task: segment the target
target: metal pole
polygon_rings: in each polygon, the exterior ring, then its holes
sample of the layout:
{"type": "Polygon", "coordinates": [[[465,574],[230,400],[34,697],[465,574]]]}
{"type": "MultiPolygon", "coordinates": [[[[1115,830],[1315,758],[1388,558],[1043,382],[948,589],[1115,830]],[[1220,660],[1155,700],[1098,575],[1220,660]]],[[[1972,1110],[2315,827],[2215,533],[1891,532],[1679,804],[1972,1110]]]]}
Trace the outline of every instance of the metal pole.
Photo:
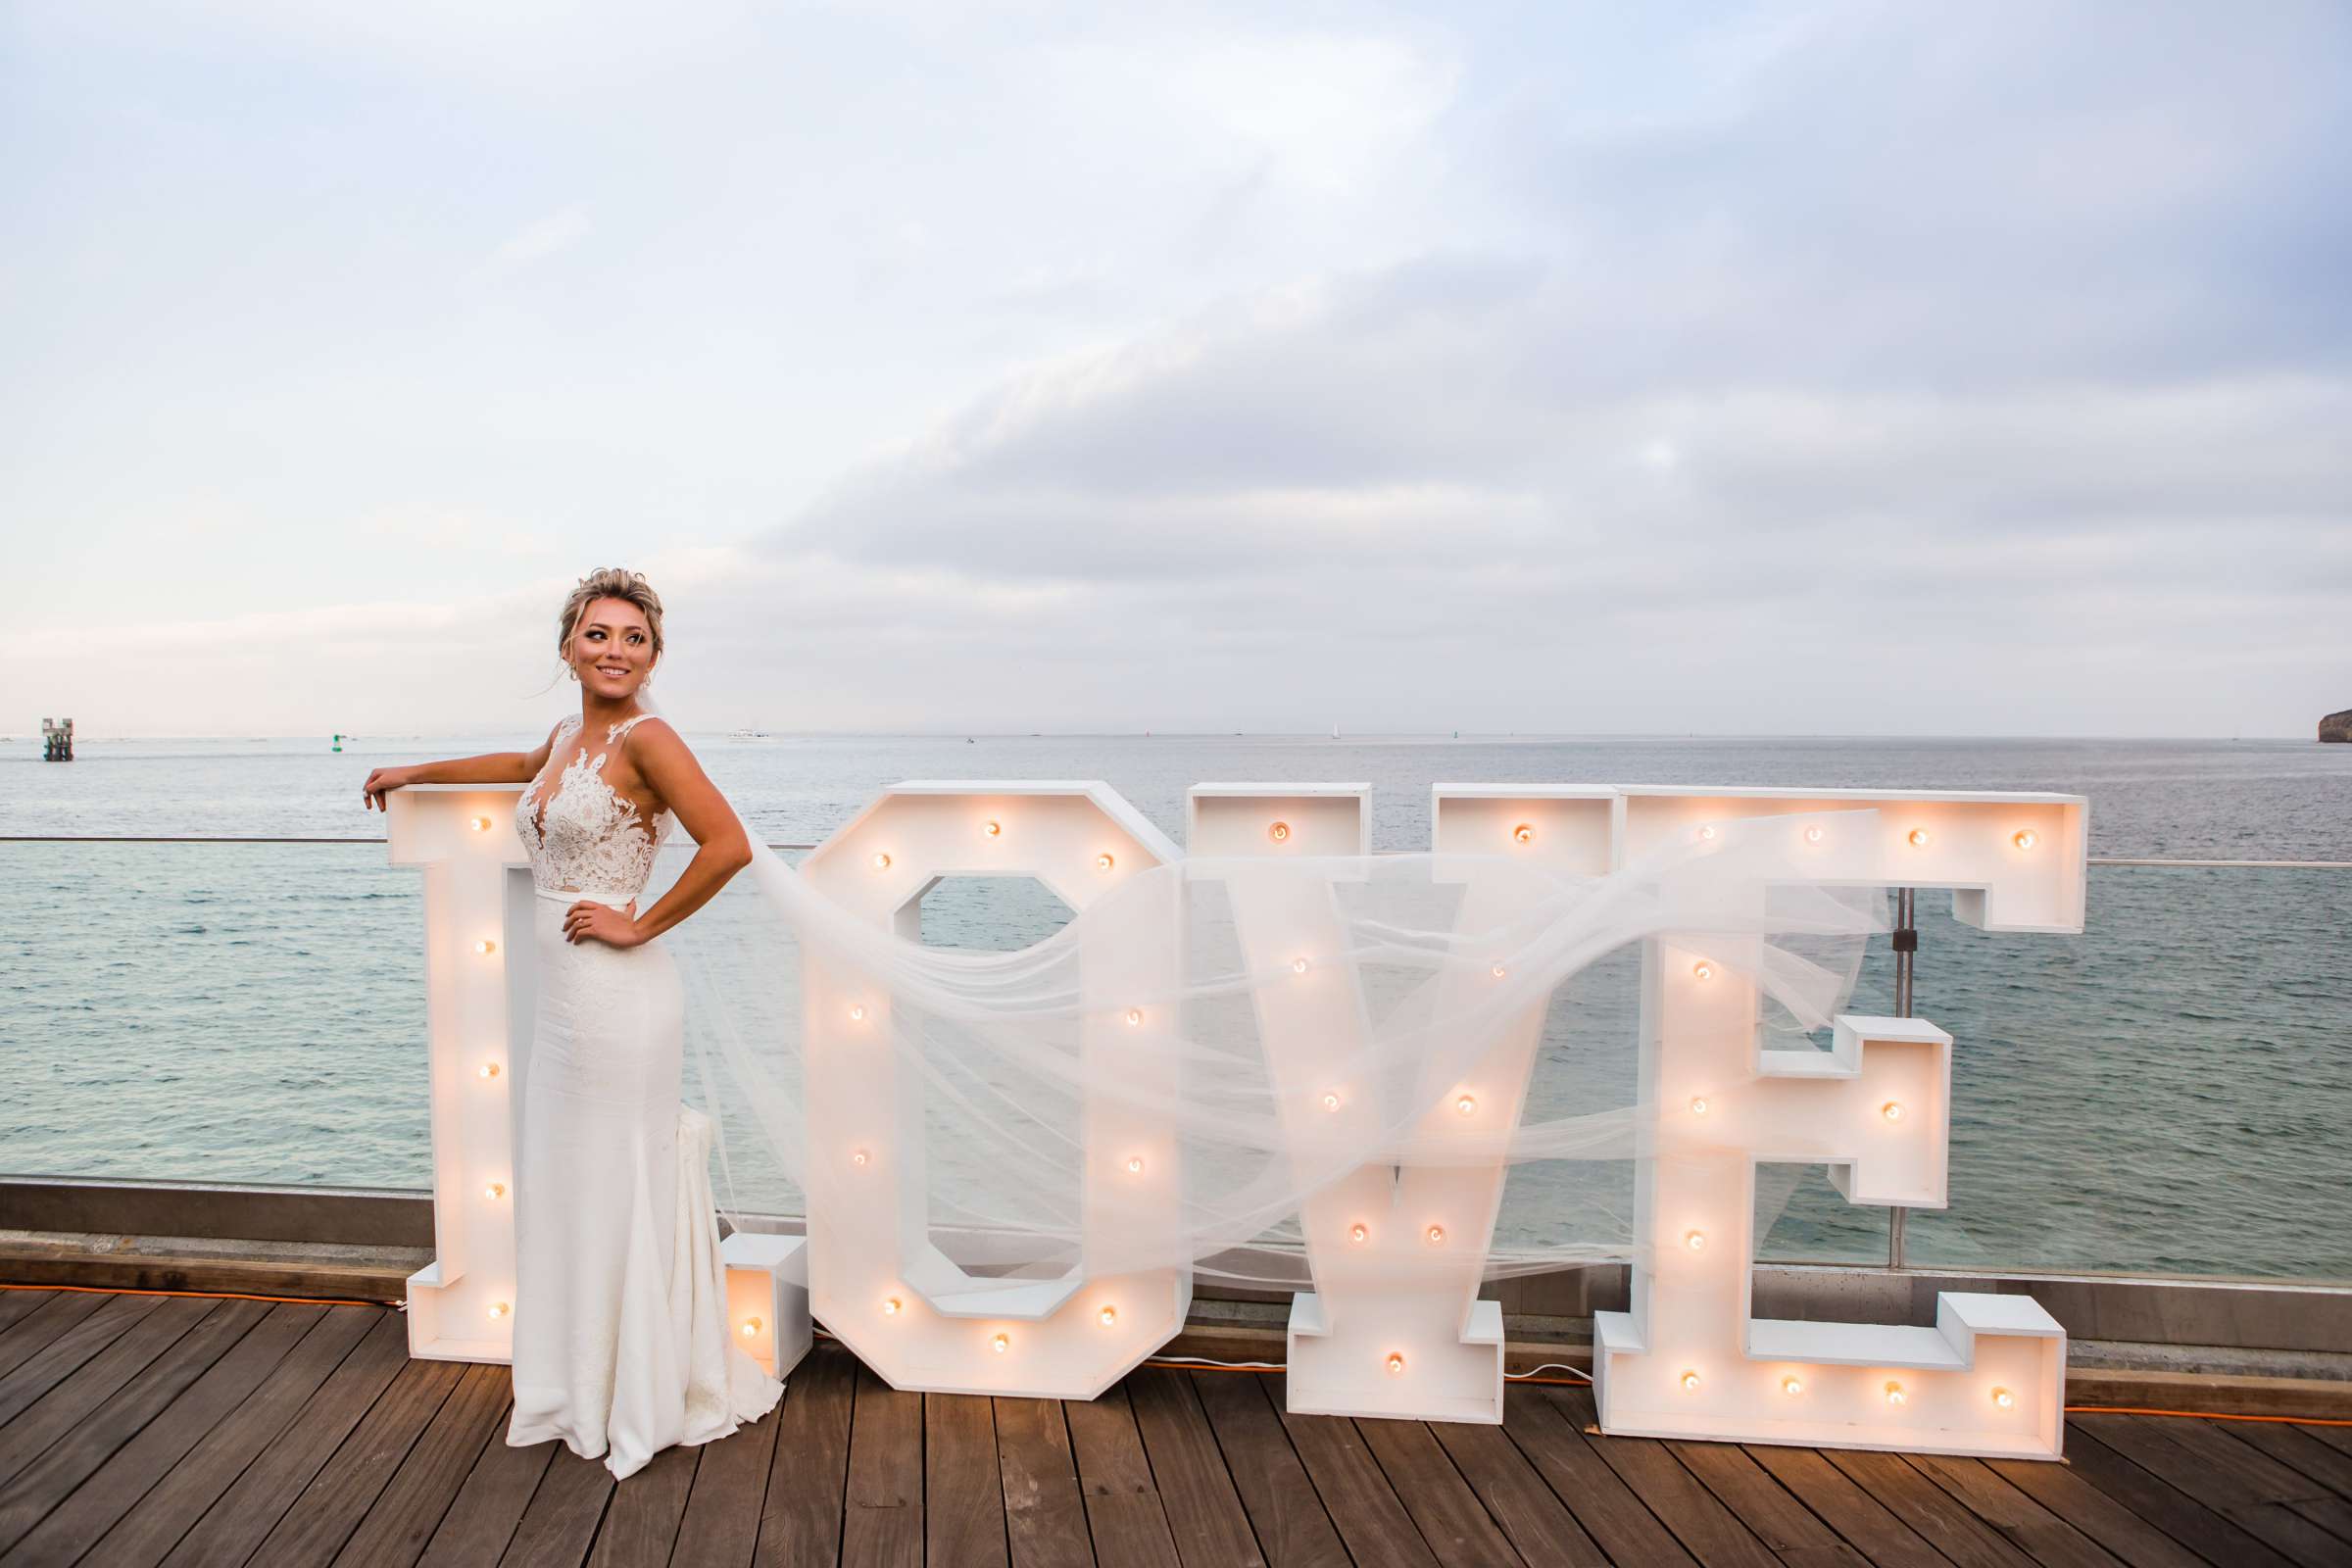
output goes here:
{"type": "MultiPolygon", "coordinates": [[[[1896,964],[1894,1007],[1895,1015],[1908,1018],[1913,1014],[1914,961],[1918,944],[1918,934],[1914,921],[1914,889],[1905,887],[1898,890],[1895,925],[1891,940],[1896,964]]],[[[1889,1208],[1888,1268],[1897,1270],[1905,1266],[1905,1225],[1907,1210],[1898,1206],[1889,1208]]]]}

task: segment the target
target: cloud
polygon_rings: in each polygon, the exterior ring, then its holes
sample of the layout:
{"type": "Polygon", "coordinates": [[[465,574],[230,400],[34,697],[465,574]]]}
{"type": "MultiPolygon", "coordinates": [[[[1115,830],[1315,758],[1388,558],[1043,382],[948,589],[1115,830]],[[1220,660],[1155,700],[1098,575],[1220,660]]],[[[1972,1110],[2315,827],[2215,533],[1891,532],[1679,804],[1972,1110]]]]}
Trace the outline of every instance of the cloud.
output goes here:
{"type": "Polygon", "coordinates": [[[493,250],[485,261],[484,270],[490,275],[503,275],[526,269],[572,247],[594,231],[585,211],[575,206],[534,221],[514,233],[493,250]]]}

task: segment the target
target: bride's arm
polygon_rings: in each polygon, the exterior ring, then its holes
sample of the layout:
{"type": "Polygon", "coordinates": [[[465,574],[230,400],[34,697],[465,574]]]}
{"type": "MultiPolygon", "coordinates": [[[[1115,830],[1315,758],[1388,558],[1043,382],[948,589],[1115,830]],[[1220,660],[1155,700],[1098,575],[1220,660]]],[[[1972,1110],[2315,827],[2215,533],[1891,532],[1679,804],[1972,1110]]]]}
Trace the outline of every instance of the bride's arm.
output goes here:
{"type": "Polygon", "coordinates": [[[364,803],[368,808],[388,809],[383,796],[389,790],[415,784],[433,783],[524,783],[535,777],[548,759],[555,733],[551,728],[549,739],[530,752],[495,753],[372,770],[363,786],[364,803]]]}
{"type": "Polygon", "coordinates": [[[699,845],[697,855],[666,893],[633,922],[639,942],[650,940],[685,919],[717,893],[753,857],[750,843],[733,809],[705,774],[688,747],[665,720],[656,719],[638,726],[626,738],[630,761],[699,845]]]}

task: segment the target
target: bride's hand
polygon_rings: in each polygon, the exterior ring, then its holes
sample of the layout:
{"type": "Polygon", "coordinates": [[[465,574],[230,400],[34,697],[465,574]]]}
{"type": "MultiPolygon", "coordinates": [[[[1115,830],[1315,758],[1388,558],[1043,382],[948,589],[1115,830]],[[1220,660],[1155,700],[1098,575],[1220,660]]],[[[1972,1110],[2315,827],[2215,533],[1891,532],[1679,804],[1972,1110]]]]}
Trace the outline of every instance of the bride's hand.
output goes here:
{"type": "Polygon", "coordinates": [[[363,786],[364,805],[369,808],[389,810],[384,796],[390,790],[405,787],[413,782],[412,769],[396,766],[375,768],[370,772],[363,786]]]}
{"type": "Polygon", "coordinates": [[[636,906],[633,900],[625,910],[592,900],[583,900],[567,908],[564,919],[565,940],[575,943],[591,939],[620,949],[641,945],[646,939],[639,931],[634,918],[636,906]]]}

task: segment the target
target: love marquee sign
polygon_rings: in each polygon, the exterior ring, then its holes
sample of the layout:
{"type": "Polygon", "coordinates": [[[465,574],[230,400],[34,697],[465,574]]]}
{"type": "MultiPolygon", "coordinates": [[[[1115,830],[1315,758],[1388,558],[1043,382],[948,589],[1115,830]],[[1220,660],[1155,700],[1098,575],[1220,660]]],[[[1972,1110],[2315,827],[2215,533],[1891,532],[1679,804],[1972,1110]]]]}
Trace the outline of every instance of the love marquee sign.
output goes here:
{"type": "MultiPolygon", "coordinates": [[[[2059,1454],[2066,1359],[2065,1331],[2028,1296],[1942,1293],[1932,1325],[1817,1323],[1753,1316],[1754,1177],[1758,1163],[1820,1163],[1853,1204],[1940,1208],[1946,1200],[1953,1037],[1924,1019],[1839,1016],[1829,1052],[1760,1046],[1760,996],[1736,937],[1670,932],[1642,944],[1645,1033],[1638,1065],[1659,1153],[1638,1185],[1629,1310],[1595,1314],[1593,1377],[1601,1427],[1609,1433],[2029,1457],[2059,1454]]],[[[890,1001],[810,956],[803,980],[810,1135],[805,1238],[737,1233],[725,1239],[730,1313],[749,1350],[780,1374],[807,1348],[811,1314],[895,1388],[1010,1396],[1091,1398],[1176,1337],[1192,1302],[1191,1271],[1166,1265],[1179,1217],[1175,1139],[1129,1106],[1086,1105],[1081,1262],[1062,1278],[982,1289],[928,1240],[920,1086],[901,1082],[890,1054],[827,1049],[887,1023],[890,1001]]],[[[504,1362],[514,1268],[510,1181],[518,1105],[511,1092],[532,1019],[532,892],[512,824],[513,787],[420,786],[391,795],[391,859],[424,871],[436,1258],[409,1282],[412,1355],[504,1362]]],[[[2080,933],[2084,913],[2087,803],[2067,795],[1465,784],[1434,788],[1432,848],[1440,855],[1526,855],[1574,874],[1599,874],[1730,822],[1781,817],[1820,883],[1953,889],[1956,917],[1989,931],[2080,933]]],[[[1298,1216],[1315,1289],[1293,1298],[1285,1395],[1293,1411],[1452,1421],[1499,1422],[1504,1382],[1500,1308],[1477,1296],[1508,1167],[1497,1157],[1363,1167],[1312,1194],[1298,1216]]],[[[858,915],[915,936],[922,894],[945,875],[1033,876],[1080,912],[1131,873],[1182,861],[1185,853],[1103,784],[995,782],[906,783],[885,791],[808,858],[801,875],[858,915]]],[[[1200,859],[1368,853],[1367,785],[1200,784],[1188,796],[1187,843],[1200,859]]],[[[1256,995],[1258,1032],[1284,1081],[1312,1081],[1320,1061],[1345,1059],[1364,1015],[1354,977],[1336,964],[1304,984],[1256,995]]],[[[1415,1147],[1517,1125],[1544,1022],[1538,1005],[1483,1043],[1470,1087],[1435,1097],[1415,1147]]],[[[1229,887],[1237,938],[1253,966],[1314,949],[1333,912],[1289,878],[1229,887]]],[[[1089,945],[1079,922],[1081,988],[1102,1000],[1165,991],[1178,957],[1132,942],[1089,945]]],[[[1116,1051],[1119,1009],[1104,1005],[1082,1051],[1116,1051]]],[[[1282,1135],[1311,1141],[1322,1130],[1303,1106],[1282,1135]]],[[[1472,908],[1463,921],[1508,918],[1508,908],[1472,908]]]]}

